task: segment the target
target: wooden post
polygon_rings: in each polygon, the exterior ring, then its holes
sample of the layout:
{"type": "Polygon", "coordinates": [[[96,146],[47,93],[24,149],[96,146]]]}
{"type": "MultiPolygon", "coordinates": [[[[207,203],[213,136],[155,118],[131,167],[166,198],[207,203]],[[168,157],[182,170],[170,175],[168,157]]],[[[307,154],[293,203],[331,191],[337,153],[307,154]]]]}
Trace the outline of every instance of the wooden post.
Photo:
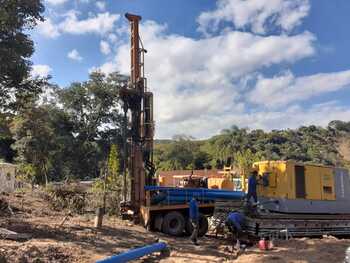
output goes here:
{"type": "Polygon", "coordinates": [[[103,208],[97,208],[96,210],[96,214],[94,223],[94,227],[97,228],[101,228],[102,226],[103,217],[104,213],[103,208]]]}
{"type": "Polygon", "coordinates": [[[94,226],[96,228],[100,228],[102,227],[103,219],[104,214],[106,210],[106,186],[107,180],[108,166],[108,162],[107,164],[107,168],[103,171],[104,173],[103,194],[103,201],[102,208],[100,207],[96,209],[96,213],[95,217],[94,226]]]}

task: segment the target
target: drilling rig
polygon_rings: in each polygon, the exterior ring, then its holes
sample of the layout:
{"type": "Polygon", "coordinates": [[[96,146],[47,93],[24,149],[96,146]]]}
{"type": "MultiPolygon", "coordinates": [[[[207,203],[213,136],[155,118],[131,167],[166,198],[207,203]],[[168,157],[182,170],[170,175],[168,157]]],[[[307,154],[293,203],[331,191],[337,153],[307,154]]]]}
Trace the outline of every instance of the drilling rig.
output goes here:
{"type": "Polygon", "coordinates": [[[153,163],[153,142],[154,132],[153,109],[153,94],[147,90],[147,80],[144,74],[144,58],[147,51],[143,46],[139,33],[139,23],[142,18],[137,15],[127,13],[125,16],[129,21],[131,28],[131,72],[129,85],[120,90],[120,96],[123,102],[125,123],[124,132],[124,202],[127,198],[127,188],[126,169],[128,170],[131,182],[130,201],[130,208],[134,213],[134,218],[138,217],[141,206],[145,204],[145,185],[152,185],[155,169],[153,163]]]}

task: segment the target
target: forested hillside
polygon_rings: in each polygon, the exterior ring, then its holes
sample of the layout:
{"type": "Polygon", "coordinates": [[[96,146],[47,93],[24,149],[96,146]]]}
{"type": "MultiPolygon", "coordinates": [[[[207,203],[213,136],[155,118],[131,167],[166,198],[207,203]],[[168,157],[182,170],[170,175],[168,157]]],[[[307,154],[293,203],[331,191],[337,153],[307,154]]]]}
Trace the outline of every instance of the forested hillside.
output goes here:
{"type": "Polygon", "coordinates": [[[178,136],[171,141],[157,141],[155,148],[155,162],[158,169],[166,170],[181,169],[186,169],[221,168],[225,165],[234,164],[238,156],[244,155],[248,153],[254,155],[257,160],[293,160],[304,162],[320,163],[330,165],[348,166],[349,165],[350,137],[350,122],[332,121],[326,128],[314,126],[301,127],[294,130],[290,129],[286,130],[274,130],[270,132],[266,132],[262,130],[255,130],[241,129],[236,126],[232,126],[231,129],[223,130],[221,134],[214,136],[207,140],[197,141],[191,138],[184,136],[178,136]]]}

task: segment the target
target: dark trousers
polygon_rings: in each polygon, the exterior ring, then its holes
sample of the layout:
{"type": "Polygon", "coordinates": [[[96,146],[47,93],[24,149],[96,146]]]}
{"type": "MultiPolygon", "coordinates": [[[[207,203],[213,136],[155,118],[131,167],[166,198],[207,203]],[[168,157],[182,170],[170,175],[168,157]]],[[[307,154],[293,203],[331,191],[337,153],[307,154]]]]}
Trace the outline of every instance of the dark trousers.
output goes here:
{"type": "Polygon", "coordinates": [[[254,202],[257,203],[257,193],[255,192],[248,192],[247,197],[247,201],[250,201],[251,197],[253,197],[254,202]]]}
{"type": "Polygon", "coordinates": [[[198,220],[192,220],[191,218],[191,223],[193,227],[193,231],[190,238],[193,243],[197,243],[198,235],[198,220]]]}

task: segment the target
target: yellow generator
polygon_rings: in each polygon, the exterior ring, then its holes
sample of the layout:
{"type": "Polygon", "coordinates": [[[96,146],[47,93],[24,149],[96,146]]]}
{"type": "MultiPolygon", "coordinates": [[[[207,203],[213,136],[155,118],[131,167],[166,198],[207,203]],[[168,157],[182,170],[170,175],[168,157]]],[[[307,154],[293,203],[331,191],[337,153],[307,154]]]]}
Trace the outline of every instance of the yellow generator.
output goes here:
{"type": "Polygon", "coordinates": [[[208,178],[208,188],[211,189],[232,190],[231,191],[235,190],[234,189],[234,184],[230,179],[226,178],[221,178],[211,177],[213,178],[208,178]]]}
{"type": "MultiPolygon", "coordinates": [[[[292,161],[265,161],[258,162],[253,165],[258,171],[259,176],[258,181],[257,192],[259,201],[267,210],[281,213],[303,213],[326,214],[350,214],[350,185],[349,174],[346,169],[333,167],[309,164],[302,164],[292,161]]],[[[243,175],[244,187],[247,191],[247,178],[243,175]]]]}

